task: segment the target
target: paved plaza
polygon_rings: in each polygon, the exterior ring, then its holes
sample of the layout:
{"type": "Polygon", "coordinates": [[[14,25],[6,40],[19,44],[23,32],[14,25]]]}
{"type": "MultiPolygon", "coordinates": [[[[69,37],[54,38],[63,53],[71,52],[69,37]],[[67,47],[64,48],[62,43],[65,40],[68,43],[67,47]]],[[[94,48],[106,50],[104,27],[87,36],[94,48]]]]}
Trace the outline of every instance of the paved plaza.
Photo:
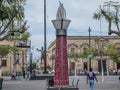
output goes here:
{"type": "MultiPolygon", "coordinates": [[[[10,77],[4,77],[3,88],[2,90],[47,90],[47,87],[46,80],[32,80],[22,79],[22,77],[20,77],[16,80],[10,80],[10,77]]],[[[104,80],[103,84],[101,81],[101,77],[99,75],[98,78],[99,82],[97,83],[95,83],[95,90],[120,90],[120,81],[118,79],[119,76],[106,76],[105,75],[104,80]]],[[[80,80],[78,85],[79,89],[80,90],[89,90],[89,87],[86,83],[86,77],[84,76],[75,76],[77,77],[71,76],[70,79],[70,85],[72,85],[72,81],[74,80],[74,84],[76,85],[76,82],[79,78],[80,80]]]]}

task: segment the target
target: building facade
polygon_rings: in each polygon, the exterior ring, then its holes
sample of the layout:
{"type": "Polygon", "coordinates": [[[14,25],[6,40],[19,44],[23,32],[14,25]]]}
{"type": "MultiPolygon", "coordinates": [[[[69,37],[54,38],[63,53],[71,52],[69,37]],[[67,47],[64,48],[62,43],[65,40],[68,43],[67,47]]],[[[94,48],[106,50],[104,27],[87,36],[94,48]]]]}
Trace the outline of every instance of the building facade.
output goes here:
{"type": "MultiPolygon", "coordinates": [[[[0,62],[2,73],[3,74],[9,74],[13,72],[14,71],[17,73],[22,73],[23,69],[25,72],[27,69],[28,62],[27,61],[27,50],[28,48],[23,47],[19,47],[21,49],[19,51],[14,53],[15,52],[11,52],[7,55],[3,57],[0,57],[0,62]]],[[[2,40],[4,41],[0,41],[0,46],[3,45],[7,45],[14,46],[18,47],[18,42],[17,43],[12,41],[2,40]]],[[[19,43],[20,45],[20,42],[19,43]]]]}
{"type": "MultiPolygon", "coordinates": [[[[82,58],[80,54],[85,50],[91,46],[91,48],[95,48],[97,52],[98,50],[98,53],[100,49],[106,49],[106,45],[109,44],[114,44],[116,46],[117,50],[120,50],[120,37],[116,36],[90,36],[92,37],[86,36],[68,36],[67,39],[67,45],[68,61],[68,66],[69,72],[75,72],[80,73],[81,71],[83,72],[89,69],[89,59],[87,58],[82,58]],[[72,57],[69,56],[72,54],[72,57]],[[90,43],[89,41],[90,39],[90,43]]],[[[91,59],[91,67],[92,67],[94,71],[99,72],[101,72],[101,62],[102,62],[104,71],[104,72],[111,71],[115,70],[120,69],[120,63],[117,64],[111,60],[108,56],[104,55],[102,58],[102,61],[101,60],[101,57],[98,55],[95,56],[95,57],[91,59]]],[[[49,45],[48,50],[48,54],[49,66],[53,69],[55,69],[55,63],[56,53],[55,55],[56,51],[56,42],[55,40],[49,45]]]]}

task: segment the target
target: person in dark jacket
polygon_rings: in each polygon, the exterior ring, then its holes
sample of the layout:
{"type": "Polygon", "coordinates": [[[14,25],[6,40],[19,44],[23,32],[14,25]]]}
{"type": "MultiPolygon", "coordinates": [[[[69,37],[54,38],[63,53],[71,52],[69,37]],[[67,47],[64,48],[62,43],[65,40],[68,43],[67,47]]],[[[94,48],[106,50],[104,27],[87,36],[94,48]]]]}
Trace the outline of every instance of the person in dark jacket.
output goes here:
{"type": "Polygon", "coordinates": [[[25,75],[26,75],[25,71],[23,71],[23,77],[25,80],[25,75]]]}
{"type": "Polygon", "coordinates": [[[93,71],[91,67],[89,71],[87,74],[87,79],[86,80],[88,85],[89,82],[90,90],[94,90],[94,79],[95,79],[97,83],[98,81],[96,77],[96,75],[93,71]]]}
{"type": "Polygon", "coordinates": [[[11,80],[16,80],[16,73],[17,72],[13,71],[11,76],[11,80]]]}

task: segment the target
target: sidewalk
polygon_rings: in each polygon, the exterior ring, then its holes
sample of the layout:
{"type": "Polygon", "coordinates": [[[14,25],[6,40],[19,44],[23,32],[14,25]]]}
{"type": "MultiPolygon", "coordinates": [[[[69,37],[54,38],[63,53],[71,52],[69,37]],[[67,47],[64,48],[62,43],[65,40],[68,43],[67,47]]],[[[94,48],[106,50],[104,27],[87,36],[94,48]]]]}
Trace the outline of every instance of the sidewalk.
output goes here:
{"type": "MultiPolygon", "coordinates": [[[[4,81],[11,81],[11,76],[3,76],[4,81]]],[[[23,76],[16,76],[16,80],[19,80],[23,79],[23,76]]]]}
{"type": "MultiPolygon", "coordinates": [[[[4,77],[3,89],[1,90],[47,90],[46,80],[28,80],[21,78],[23,77],[19,77],[19,79],[15,80],[10,80],[10,77],[4,77]]],[[[118,76],[108,76],[110,77],[105,76],[105,80],[102,84],[101,82],[101,78],[102,77],[98,76],[98,81],[100,82],[96,83],[95,84],[95,90],[120,90],[120,81],[118,80],[118,76]]],[[[70,77],[70,85],[72,82],[73,78],[74,78],[74,82],[76,82],[77,79],[80,79],[79,86],[78,84],[79,90],[89,90],[89,87],[86,83],[86,77],[84,76],[77,76],[77,77],[70,77]]]]}

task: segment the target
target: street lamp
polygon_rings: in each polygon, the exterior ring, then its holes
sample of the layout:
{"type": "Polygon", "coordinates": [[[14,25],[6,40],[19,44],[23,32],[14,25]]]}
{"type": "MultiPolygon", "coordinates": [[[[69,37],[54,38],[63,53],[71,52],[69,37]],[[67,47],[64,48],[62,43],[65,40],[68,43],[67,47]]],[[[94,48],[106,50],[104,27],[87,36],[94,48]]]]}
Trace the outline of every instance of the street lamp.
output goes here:
{"type": "MultiPolygon", "coordinates": [[[[29,69],[31,69],[29,70],[30,71],[30,76],[32,75],[32,54],[33,54],[32,52],[29,53],[30,56],[29,56],[30,62],[29,62],[30,64],[29,64],[29,69]]],[[[31,77],[30,77],[31,78],[31,77]]]]}
{"type": "MultiPolygon", "coordinates": [[[[89,34],[89,50],[91,47],[91,38],[90,31],[91,33],[91,29],[90,26],[88,30],[89,34]]],[[[91,58],[89,58],[89,68],[91,68],[91,58]]]]}
{"type": "Polygon", "coordinates": [[[32,59],[33,54],[31,50],[32,50],[31,45],[31,41],[30,39],[29,46],[30,46],[29,49],[29,66],[30,76],[30,80],[32,77],[31,78],[32,75],[32,61],[33,57],[32,59]]]}
{"type": "Polygon", "coordinates": [[[22,51],[22,73],[26,72],[25,71],[24,66],[25,63],[24,62],[24,51],[22,51]]]}
{"type": "Polygon", "coordinates": [[[43,71],[44,74],[48,73],[46,67],[46,0],[44,0],[44,73],[43,71]]]}

